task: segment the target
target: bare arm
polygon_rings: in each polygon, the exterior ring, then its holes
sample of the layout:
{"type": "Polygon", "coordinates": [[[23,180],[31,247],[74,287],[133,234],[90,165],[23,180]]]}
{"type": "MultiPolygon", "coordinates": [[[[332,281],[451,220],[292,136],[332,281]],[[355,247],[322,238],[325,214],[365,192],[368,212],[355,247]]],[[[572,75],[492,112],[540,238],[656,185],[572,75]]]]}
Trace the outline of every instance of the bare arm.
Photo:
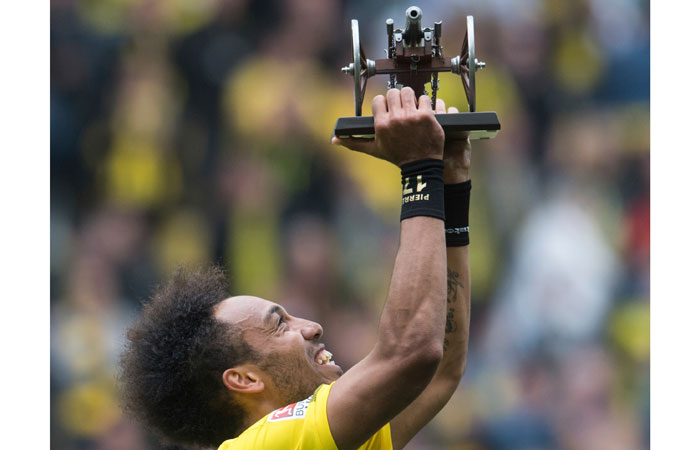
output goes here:
{"type": "MultiPolygon", "coordinates": [[[[395,450],[403,448],[417,432],[421,430],[447,403],[457,388],[466,366],[469,331],[470,305],[470,271],[468,246],[461,247],[448,247],[446,252],[447,262],[447,287],[445,324],[444,355],[435,375],[423,393],[391,422],[392,443],[395,450]]],[[[450,142],[446,143],[444,158],[445,168],[445,184],[455,184],[467,181],[470,177],[470,145],[465,135],[464,141],[450,142]]],[[[437,112],[445,112],[444,102],[438,100],[437,112]]],[[[450,112],[457,112],[456,108],[450,108],[450,112]]]]}
{"type": "Polygon", "coordinates": [[[469,292],[470,280],[468,247],[452,247],[447,249],[448,273],[448,286],[445,327],[444,350],[443,358],[432,380],[419,397],[391,421],[391,429],[393,448],[397,450],[402,448],[440,411],[453,395],[465,370],[469,332],[470,301],[469,292]]]}
{"type": "MultiPolygon", "coordinates": [[[[420,216],[401,221],[400,244],[385,306],[380,320],[379,339],[370,354],[347,372],[336,382],[329,395],[327,412],[331,433],[339,449],[357,448],[419,396],[430,381],[441,359],[444,335],[446,258],[443,220],[420,216]]],[[[393,162],[398,165],[414,160],[429,158],[442,159],[444,134],[430,111],[430,102],[427,96],[422,97],[417,109],[412,89],[405,88],[401,92],[389,90],[386,100],[378,95],[373,102],[373,111],[375,118],[376,142],[333,141],[393,162]]]]}

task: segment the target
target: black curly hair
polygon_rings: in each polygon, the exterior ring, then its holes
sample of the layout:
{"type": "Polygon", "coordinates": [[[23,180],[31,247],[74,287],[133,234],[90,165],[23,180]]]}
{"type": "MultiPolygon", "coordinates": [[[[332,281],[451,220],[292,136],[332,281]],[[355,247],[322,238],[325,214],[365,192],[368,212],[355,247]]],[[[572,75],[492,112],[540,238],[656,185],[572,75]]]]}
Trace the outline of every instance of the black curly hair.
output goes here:
{"type": "Polygon", "coordinates": [[[213,308],[228,297],[226,275],[218,265],[194,269],[179,268],[172,279],[158,289],[144,307],[143,312],[135,324],[127,333],[127,346],[121,358],[120,384],[124,410],[153,429],[167,441],[197,446],[214,447],[242,432],[243,412],[222,382],[222,371],[238,364],[256,359],[256,354],[240,336],[240,331],[213,318],[213,308]]]}

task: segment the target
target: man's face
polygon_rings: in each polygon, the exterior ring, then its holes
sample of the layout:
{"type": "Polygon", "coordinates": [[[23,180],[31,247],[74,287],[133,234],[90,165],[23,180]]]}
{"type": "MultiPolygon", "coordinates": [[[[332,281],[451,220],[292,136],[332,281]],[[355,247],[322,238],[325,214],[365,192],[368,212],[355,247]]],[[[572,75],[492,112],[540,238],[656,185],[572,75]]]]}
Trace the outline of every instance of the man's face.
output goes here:
{"type": "Polygon", "coordinates": [[[259,359],[256,363],[272,383],[270,387],[278,393],[282,402],[292,403],[309,397],[320,384],[329,383],[339,378],[343,372],[340,367],[324,360],[324,346],[320,341],[323,331],[322,327],[317,323],[289,315],[280,305],[260,298],[248,296],[227,298],[216,307],[215,318],[222,322],[231,324],[241,330],[242,337],[258,355],[259,359]]]}

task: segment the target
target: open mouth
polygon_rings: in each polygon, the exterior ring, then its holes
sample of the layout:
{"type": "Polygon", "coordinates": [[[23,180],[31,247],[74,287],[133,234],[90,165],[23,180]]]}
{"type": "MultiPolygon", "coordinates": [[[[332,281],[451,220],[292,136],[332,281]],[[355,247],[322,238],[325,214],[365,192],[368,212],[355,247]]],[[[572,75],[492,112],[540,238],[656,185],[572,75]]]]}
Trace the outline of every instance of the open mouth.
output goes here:
{"type": "Polygon", "coordinates": [[[333,356],[332,353],[324,349],[321,349],[316,355],[315,360],[317,364],[322,365],[335,365],[335,363],[332,359],[333,356]]]}

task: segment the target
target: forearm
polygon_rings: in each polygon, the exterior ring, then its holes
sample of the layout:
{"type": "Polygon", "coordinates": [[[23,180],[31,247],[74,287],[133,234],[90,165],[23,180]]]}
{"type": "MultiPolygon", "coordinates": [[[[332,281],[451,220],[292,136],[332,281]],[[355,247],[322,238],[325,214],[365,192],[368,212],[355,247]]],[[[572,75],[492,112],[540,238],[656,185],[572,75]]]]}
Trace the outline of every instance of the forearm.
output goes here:
{"type": "Polygon", "coordinates": [[[444,221],[435,218],[419,216],[401,221],[400,242],[386,302],[380,321],[378,349],[389,352],[397,356],[411,354],[415,354],[416,347],[427,348],[439,347],[444,339],[444,319],[446,311],[445,298],[448,289],[444,282],[446,275],[446,257],[444,231],[444,221]]]}
{"type": "Polygon", "coordinates": [[[446,258],[443,220],[431,217],[419,216],[401,221],[401,240],[396,259],[388,296],[380,320],[379,339],[372,352],[338,380],[329,396],[328,416],[332,434],[339,448],[356,448],[416,399],[430,382],[441,359],[444,333],[446,258]],[[349,411],[361,420],[347,421],[349,411]]]}
{"type": "Polygon", "coordinates": [[[470,279],[469,246],[447,247],[447,287],[445,333],[443,349],[443,357],[435,377],[442,377],[458,382],[464,372],[466,365],[467,352],[469,333],[470,307],[470,279]]]}

